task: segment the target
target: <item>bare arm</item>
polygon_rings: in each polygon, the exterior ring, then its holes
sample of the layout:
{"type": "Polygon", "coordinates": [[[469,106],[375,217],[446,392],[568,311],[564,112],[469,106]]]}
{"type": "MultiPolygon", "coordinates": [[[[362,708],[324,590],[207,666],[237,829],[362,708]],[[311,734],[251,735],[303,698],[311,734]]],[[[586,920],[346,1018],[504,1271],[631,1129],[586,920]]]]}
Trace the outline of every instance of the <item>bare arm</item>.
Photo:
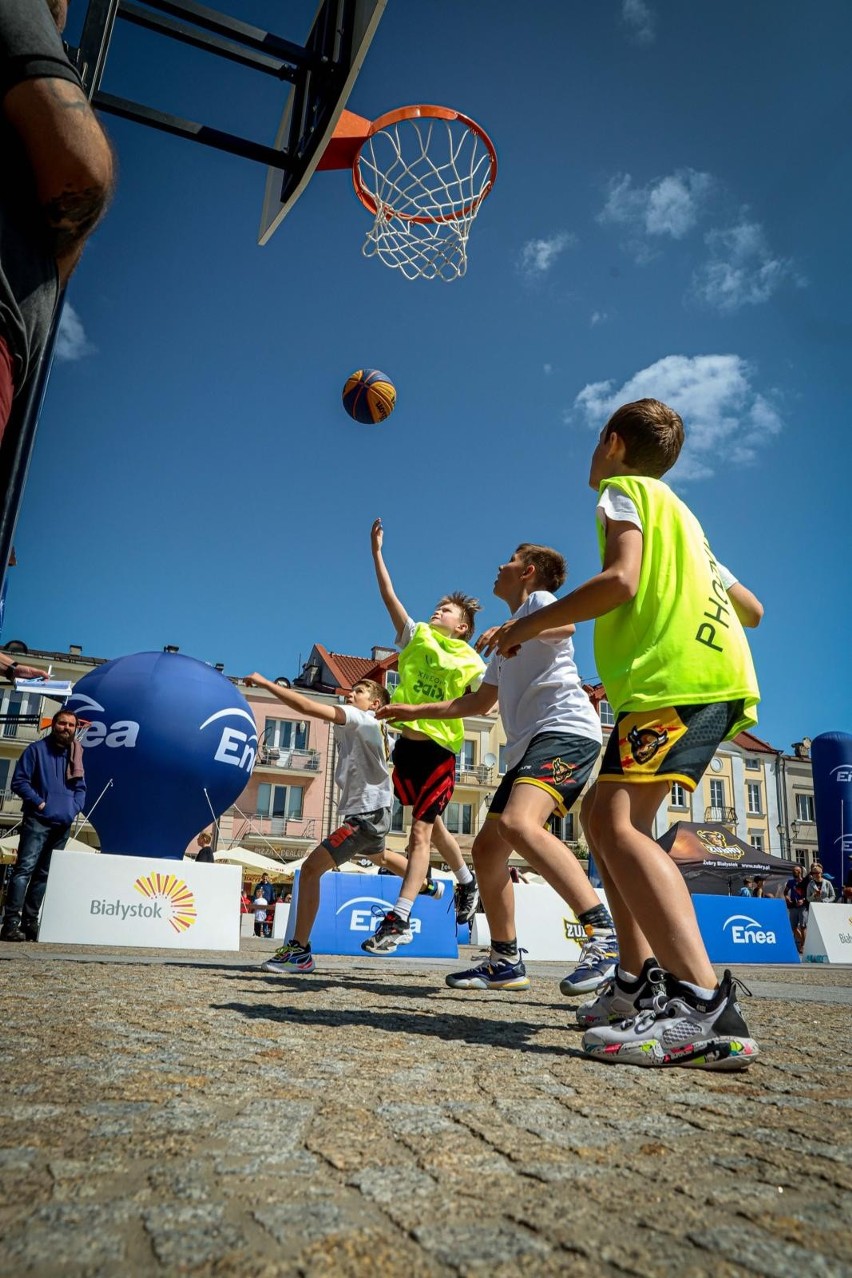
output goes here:
{"type": "Polygon", "coordinates": [[[742,625],[748,628],[754,628],[758,626],[764,614],[764,610],[762,605],[755,595],[740,583],[736,582],[729,588],[727,592],[735,612],[742,625]]]}
{"type": "Polygon", "coordinates": [[[408,612],[395,593],[391,578],[383,559],[382,549],[384,533],[380,517],[374,521],[371,531],[371,544],[374,566],[381,596],[395,629],[395,634],[399,634],[404,627],[408,617],[408,612]]]}
{"type": "Polygon", "coordinates": [[[34,174],[37,197],[40,203],[61,283],[66,281],[81,255],[84,243],[105,210],[113,184],[113,157],[108,141],[82,90],[75,84],[62,78],[27,79],[11,88],[1,103],[4,115],[21,140],[34,174]]]}
{"type": "Polygon", "coordinates": [[[341,706],[327,706],[313,701],[301,694],[276,684],[255,672],[245,677],[244,682],[249,687],[254,686],[263,688],[291,709],[306,716],[337,724],[344,724],[347,718],[341,706]]]}
{"type": "Polygon", "coordinates": [[[502,655],[512,655],[522,643],[546,631],[573,623],[590,620],[606,614],[635,596],[638,587],[643,547],[643,534],[634,524],[622,521],[607,520],[606,546],[602,571],[563,598],[516,621],[511,621],[501,626],[485,647],[488,653],[496,648],[502,655]]]}
{"type": "Polygon", "coordinates": [[[497,687],[492,684],[481,683],[479,688],[448,702],[415,704],[395,703],[379,708],[376,712],[376,719],[393,720],[402,722],[426,719],[454,719],[472,715],[487,713],[497,702],[497,687]]]}

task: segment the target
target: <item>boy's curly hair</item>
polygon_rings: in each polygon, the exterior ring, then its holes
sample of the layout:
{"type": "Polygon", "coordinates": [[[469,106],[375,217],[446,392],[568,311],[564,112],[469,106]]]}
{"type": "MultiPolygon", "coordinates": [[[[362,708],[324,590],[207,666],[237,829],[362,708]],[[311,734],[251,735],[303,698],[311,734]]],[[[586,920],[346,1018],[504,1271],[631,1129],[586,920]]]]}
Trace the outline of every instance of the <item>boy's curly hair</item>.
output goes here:
{"type": "Polygon", "coordinates": [[[684,442],[684,428],[682,418],[667,405],[655,399],[647,398],[621,405],[606,423],[604,439],[614,432],[623,440],[626,447],[624,460],[628,467],[645,476],[659,478],[673,467],[679,456],[684,442]]]}
{"type": "Polygon", "coordinates": [[[467,641],[471,639],[475,629],[474,622],[475,614],[482,609],[478,599],[468,596],[461,592],[453,592],[442,597],[438,602],[438,607],[448,603],[458,608],[467,627],[464,637],[467,641]]]}

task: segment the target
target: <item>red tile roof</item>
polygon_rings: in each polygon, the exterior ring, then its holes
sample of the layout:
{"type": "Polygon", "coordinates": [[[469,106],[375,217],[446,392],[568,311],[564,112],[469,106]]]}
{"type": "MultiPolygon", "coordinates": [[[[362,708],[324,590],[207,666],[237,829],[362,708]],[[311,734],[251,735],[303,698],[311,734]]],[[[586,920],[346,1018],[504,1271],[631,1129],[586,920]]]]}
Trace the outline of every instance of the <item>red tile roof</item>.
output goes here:
{"type": "Polygon", "coordinates": [[[398,654],[394,653],[378,663],[372,657],[368,658],[336,653],[326,650],[321,644],[315,644],[316,649],[342,690],[350,690],[361,679],[370,678],[378,682],[384,682],[381,676],[385,671],[396,667],[398,654]]]}
{"type": "Polygon", "coordinates": [[[743,731],[736,735],[734,739],[734,743],[745,749],[756,752],[762,752],[776,754],[780,753],[777,749],[752,733],[748,731],[743,731]]]}

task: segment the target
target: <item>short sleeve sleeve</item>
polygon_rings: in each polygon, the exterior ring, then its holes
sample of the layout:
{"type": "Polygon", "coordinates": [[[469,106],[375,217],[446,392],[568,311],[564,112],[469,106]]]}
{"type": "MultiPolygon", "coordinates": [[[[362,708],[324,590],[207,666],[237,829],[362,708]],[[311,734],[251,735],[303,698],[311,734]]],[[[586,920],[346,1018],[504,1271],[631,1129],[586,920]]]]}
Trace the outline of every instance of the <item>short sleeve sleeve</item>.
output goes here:
{"type": "Polygon", "coordinates": [[[413,637],[416,626],[416,622],[409,616],[407,616],[404,625],[395,637],[395,645],[401,649],[407,646],[413,637]]]}
{"type": "Polygon", "coordinates": [[[599,521],[605,529],[607,520],[630,523],[637,527],[640,531],[644,531],[641,517],[635,504],[631,498],[622,492],[609,485],[600,496],[596,512],[599,521]]]}
{"type": "Polygon", "coordinates": [[[723,587],[727,591],[738,582],[738,578],[732,574],[728,568],[718,561],[716,561],[716,565],[723,587]]]}

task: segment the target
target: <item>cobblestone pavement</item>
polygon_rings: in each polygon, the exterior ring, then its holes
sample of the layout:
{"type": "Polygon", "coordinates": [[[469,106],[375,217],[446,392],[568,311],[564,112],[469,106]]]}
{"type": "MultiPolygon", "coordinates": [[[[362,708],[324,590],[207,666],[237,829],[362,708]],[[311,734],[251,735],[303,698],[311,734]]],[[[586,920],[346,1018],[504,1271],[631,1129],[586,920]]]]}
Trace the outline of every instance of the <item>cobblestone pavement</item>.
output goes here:
{"type": "Polygon", "coordinates": [[[746,1001],[748,1020],[765,1054],[744,1076],[606,1066],[583,1060],[569,1002],[558,992],[559,967],[532,964],[532,988],[522,994],[450,991],[442,981],[451,964],[323,958],[312,977],[275,977],[258,970],[273,944],[251,939],[238,955],[0,946],[4,992],[0,1228],[0,1273],[17,1275],[278,1275],[545,1276],[852,1275],[852,1087],[852,970],[820,967],[742,970],[756,997],[746,1001]]]}

